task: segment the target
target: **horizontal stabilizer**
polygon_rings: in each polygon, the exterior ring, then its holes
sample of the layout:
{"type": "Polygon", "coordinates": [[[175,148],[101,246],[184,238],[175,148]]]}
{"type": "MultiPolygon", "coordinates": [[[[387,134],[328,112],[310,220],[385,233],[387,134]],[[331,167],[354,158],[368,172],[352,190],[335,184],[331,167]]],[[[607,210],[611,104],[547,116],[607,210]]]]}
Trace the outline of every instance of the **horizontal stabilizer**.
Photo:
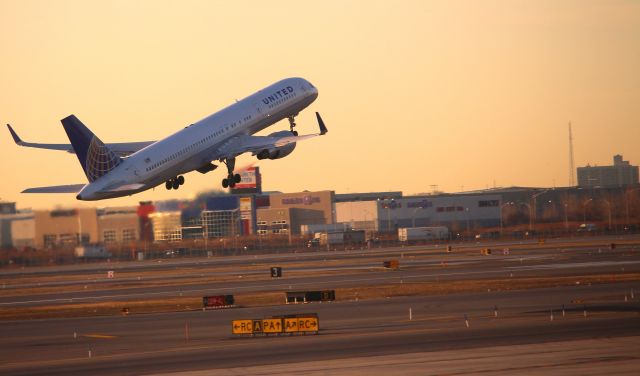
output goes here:
{"type": "Polygon", "coordinates": [[[16,144],[20,146],[38,148],[45,149],[66,151],[70,153],[75,153],[71,144],[55,144],[35,143],[23,141],[8,123],[7,126],[13,139],[16,144]]]}
{"type": "Polygon", "coordinates": [[[70,185],[63,185],[53,186],[39,187],[29,188],[22,191],[21,193],[76,193],[80,191],[86,184],[72,184],[70,185]]]}
{"type": "MultiPolygon", "coordinates": [[[[70,143],[66,144],[38,143],[23,141],[9,124],[6,124],[15,143],[20,146],[44,149],[65,151],[74,155],[75,151],[70,143]]],[[[138,142],[112,143],[104,144],[108,147],[117,155],[120,157],[126,157],[154,143],[156,141],[140,141],[138,142]]]]}

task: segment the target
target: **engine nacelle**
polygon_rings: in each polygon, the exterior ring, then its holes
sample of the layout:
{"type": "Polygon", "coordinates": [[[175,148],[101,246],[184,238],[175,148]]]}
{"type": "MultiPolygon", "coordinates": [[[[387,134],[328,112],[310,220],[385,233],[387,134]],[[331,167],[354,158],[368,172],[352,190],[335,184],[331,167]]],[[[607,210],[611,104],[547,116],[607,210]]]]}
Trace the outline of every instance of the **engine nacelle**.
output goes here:
{"type": "MultiPolygon", "coordinates": [[[[263,150],[257,153],[256,155],[259,160],[268,159],[273,160],[283,158],[287,156],[292,153],[296,146],[296,143],[294,142],[281,147],[272,148],[263,150]]],[[[268,135],[271,137],[279,137],[292,136],[292,133],[289,131],[280,131],[268,135]]]]}

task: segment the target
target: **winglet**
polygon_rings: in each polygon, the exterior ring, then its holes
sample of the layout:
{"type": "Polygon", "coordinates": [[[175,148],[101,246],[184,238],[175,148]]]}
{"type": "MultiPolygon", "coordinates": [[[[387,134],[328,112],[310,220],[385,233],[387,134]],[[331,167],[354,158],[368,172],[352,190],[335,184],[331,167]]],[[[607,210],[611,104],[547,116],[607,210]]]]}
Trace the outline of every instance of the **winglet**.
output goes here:
{"type": "Polygon", "coordinates": [[[316,111],[316,115],[320,130],[320,135],[323,135],[327,133],[328,131],[319,113],[317,112],[316,111]]]}
{"type": "Polygon", "coordinates": [[[7,124],[7,126],[11,134],[13,139],[16,144],[21,145],[23,142],[17,134],[10,125],[11,124],[7,124]]]}

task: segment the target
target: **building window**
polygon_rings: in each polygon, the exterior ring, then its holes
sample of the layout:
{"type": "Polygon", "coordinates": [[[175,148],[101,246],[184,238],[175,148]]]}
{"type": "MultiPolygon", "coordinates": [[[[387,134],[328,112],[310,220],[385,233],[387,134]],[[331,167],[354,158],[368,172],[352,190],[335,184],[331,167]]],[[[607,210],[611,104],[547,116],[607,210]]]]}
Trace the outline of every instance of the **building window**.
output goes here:
{"type": "Polygon", "coordinates": [[[47,248],[51,248],[55,246],[57,241],[57,235],[53,234],[45,234],[43,238],[44,238],[44,247],[47,248]]]}
{"type": "Polygon", "coordinates": [[[68,233],[64,234],[60,234],[59,237],[59,243],[60,243],[64,245],[76,245],[78,244],[79,236],[77,233],[68,233]]]}
{"type": "Polygon", "coordinates": [[[114,230],[105,230],[103,233],[103,237],[104,243],[111,243],[116,242],[116,231],[114,230]]]}
{"type": "Polygon", "coordinates": [[[239,210],[235,209],[232,210],[203,211],[201,215],[202,223],[204,230],[205,236],[209,238],[232,236],[236,236],[241,234],[240,219],[241,218],[239,210]]]}
{"type": "Polygon", "coordinates": [[[135,229],[123,229],[122,232],[122,240],[125,241],[135,241],[136,239],[136,233],[135,229]]]}
{"type": "Polygon", "coordinates": [[[478,206],[481,207],[495,207],[499,206],[499,200],[482,200],[478,202],[478,206]]]}

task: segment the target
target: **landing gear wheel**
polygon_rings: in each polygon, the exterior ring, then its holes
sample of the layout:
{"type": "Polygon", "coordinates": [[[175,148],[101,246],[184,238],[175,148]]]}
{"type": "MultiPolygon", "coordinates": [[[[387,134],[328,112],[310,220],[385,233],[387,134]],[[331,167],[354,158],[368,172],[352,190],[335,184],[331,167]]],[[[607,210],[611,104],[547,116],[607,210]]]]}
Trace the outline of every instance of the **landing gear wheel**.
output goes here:
{"type": "Polygon", "coordinates": [[[235,186],[236,182],[240,182],[241,178],[239,174],[234,175],[233,171],[235,166],[235,158],[227,158],[223,160],[220,160],[226,164],[228,173],[227,178],[223,179],[222,184],[223,188],[227,188],[228,187],[232,188],[235,186]]]}
{"type": "Polygon", "coordinates": [[[176,190],[178,189],[180,185],[178,180],[176,179],[177,180],[173,180],[172,184],[172,188],[176,190]]]}
{"type": "Polygon", "coordinates": [[[294,130],[293,132],[292,130],[292,134],[295,136],[298,136],[298,132],[294,130]]]}
{"type": "Polygon", "coordinates": [[[178,176],[177,180],[179,185],[183,185],[185,181],[184,177],[182,176],[178,176]]]}
{"type": "Polygon", "coordinates": [[[170,180],[166,182],[165,185],[165,186],[167,190],[171,190],[172,188],[172,181],[170,180]]]}

